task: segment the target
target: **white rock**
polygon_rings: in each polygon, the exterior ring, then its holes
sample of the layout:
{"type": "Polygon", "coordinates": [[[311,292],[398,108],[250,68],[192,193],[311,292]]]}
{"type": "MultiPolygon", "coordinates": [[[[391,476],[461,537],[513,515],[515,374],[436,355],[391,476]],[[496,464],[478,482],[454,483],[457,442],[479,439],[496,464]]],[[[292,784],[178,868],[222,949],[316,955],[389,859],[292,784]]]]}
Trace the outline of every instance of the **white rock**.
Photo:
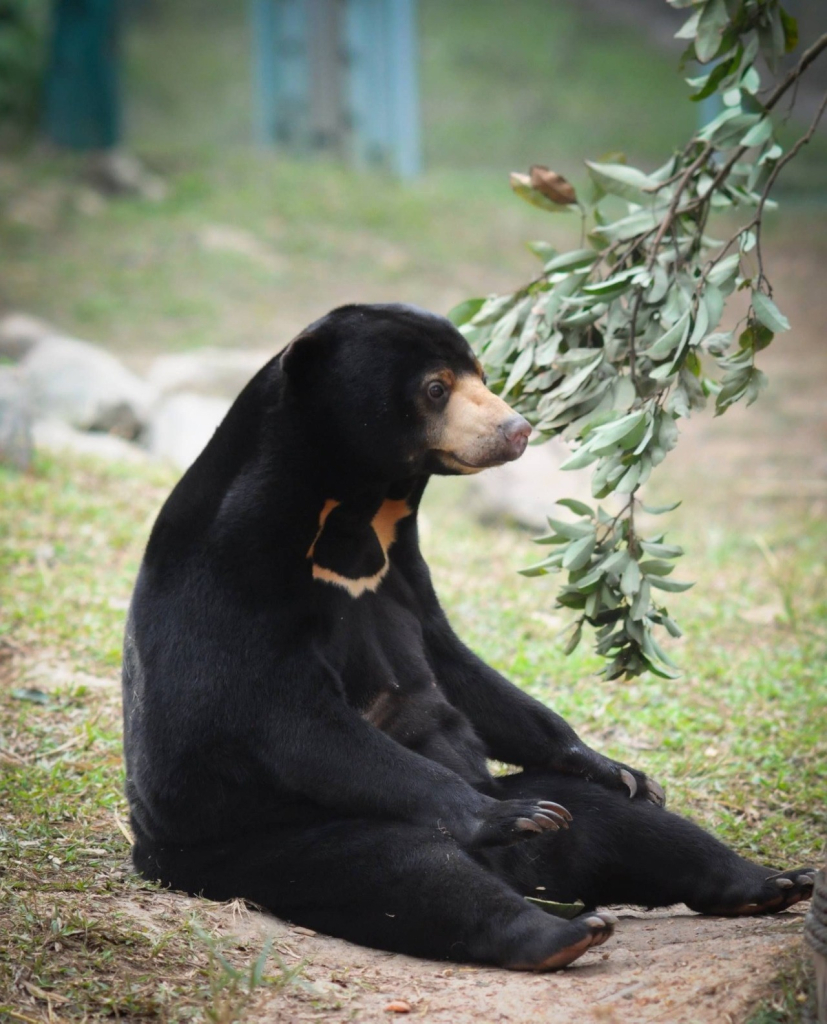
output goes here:
{"type": "Polygon", "coordinates": [[[38,342],[44,338],[57,333],[54,328],[45,321],[33,316],[23,313],[12,313],[0,318],[0,355],[15,361],[22,359],[34,346],[38,342]]]}
{"type": "Polygon", "coordinates": [[[233,399],[238,394],[254,374],[272,358],[273,351],[206,348],[191,352],[164,355],[155,359],[149,369],[147,376],[149,384],[161,394],[188,391],[218,395],[233,399]]]}
{"type": "Polygon", "coordinates": [[[112,355],[97,346],[69,337],[54,335],[40,339],[26,355],[21,364],[28,377],[35,416],[39,418],[59,419],[79,429],[107,431],[129,438],[135,438],[146,425],[157,396],[153,388],[130,371],[112,355]]]}
{"type": "Polygon", "coordinates": [[[471,478],[471,500],[474,513],[482,520],[505,519],[534,530],[543,531],[547,529],[546,516],[552,515],[565,519],[569,513],[554,508],[555,501],[565,498],[576,498],[594,505],[591,490],[590,474],[586,470],[561,471],[559,467],[571,453],[564,443],[555,438],[540,446],[530,445],[520,459],[495,469],[488,470],[471,478]]]}
{"type": "Polygon", "coordinates": [[[154,412],[146,436],[146,444],[152,455],[165,459],[182,470],[188,468],[201,452],[228,411],[232,403],[225,398],[205,396],[189,392],[182,392],[163,399],[154,412]]]}
{"type": "Polygon", "coordinates": [[[86,432],[75,429],[59,419],[47,419],[38,421],[34,424],[33,433],[36,448],[49,450],[54,452],[69,451],[76,454],[92,456],[114,462],[139,463],[146,463],[150,457],[143,449],[118,436],[100,432],[86,432]]]}
{"type": "Polygon", "coordinates": [[[31,405],[25,376],[14,368],[0,366],[0,464],[10,465],[20,470],[29,469],[33,452],[31,405]]]}

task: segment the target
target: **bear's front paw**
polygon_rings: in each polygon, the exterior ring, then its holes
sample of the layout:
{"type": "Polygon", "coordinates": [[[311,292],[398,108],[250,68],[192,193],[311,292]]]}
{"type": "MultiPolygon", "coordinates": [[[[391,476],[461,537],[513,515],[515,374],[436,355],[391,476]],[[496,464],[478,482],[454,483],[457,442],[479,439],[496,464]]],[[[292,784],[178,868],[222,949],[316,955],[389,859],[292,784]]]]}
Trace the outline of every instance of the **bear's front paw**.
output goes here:
{"type": "Polygon", "coordinates": [[[623,763],[612,760],[587,747],[583,746],[570,749],[561,763],[553,765],[556,769],[580,776],[610,788],[627,790],[630,798],[644,799],[661,807],[665,805],[665,792],[658,782],[650,778],[646,774],[623,763]]]}
{"type": "Polygon", "coordinates": [[[558,803],[541,800],[536,801],[524,800],[499,800],[485,813],[482,821],[468,844],[470,848],[498,845],[507,845],[551,831],[568,828],[572,817],[569,811],[558,803]]]}

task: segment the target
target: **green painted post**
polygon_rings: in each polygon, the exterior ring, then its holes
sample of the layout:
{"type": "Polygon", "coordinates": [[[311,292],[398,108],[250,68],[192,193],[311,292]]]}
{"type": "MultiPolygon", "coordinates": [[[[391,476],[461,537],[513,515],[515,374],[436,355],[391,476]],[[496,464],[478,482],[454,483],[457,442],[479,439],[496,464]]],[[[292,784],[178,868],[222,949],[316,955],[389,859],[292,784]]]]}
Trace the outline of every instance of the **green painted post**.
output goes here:
{"type": "Polygon", "coordinates": [[[55,0],[53,7],[53,25],[44,95],[44,129],[48,138],[59,145],[78,150],[104,150],[113,148],[120,142],[121,132],[118,43],[119,12],[117,0],[55,0]]]}

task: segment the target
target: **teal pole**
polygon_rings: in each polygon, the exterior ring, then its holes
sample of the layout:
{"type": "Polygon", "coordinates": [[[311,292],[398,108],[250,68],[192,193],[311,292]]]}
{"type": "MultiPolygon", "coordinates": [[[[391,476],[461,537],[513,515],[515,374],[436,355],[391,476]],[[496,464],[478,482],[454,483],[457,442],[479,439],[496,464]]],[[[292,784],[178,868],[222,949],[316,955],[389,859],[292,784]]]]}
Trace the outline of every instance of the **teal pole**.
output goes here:
{"type": "Polygon", "coordinates": [[[44,127],[46,135],[55,143],[75,150],[100,150],[114,148],[121,139],[121,116],[118,43],[119,13],[117,0],[54,0],[52,10],[53,20],[44,99],[44,127]]]}

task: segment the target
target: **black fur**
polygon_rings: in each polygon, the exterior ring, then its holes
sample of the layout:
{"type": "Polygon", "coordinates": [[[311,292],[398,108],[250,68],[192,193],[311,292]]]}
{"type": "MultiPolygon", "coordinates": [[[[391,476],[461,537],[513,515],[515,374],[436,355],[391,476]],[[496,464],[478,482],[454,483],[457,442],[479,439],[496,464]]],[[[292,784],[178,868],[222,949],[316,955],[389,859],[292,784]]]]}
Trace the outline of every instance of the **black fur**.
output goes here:
{"type": "Polygon", "coordinates": [[[658,806],[657,789],[644,775],[588,749],[563,720],[485,665],[454,634],[437,600],[417,539],[416,510],[431,472],[448,472],[445,457],[428,445],[445,407],[427,405],[422,385],[432,373],[479,374],[466,341],[443,319],[404,306],[350,306],[316,323],[260,371],[240,395],[207,447],[172,492],[154,526],[134,592],[126,634],[123,675],[127,780],[137,870],[150,879],[216,899],[244,897],[294,921],[365,944],[417,954],[519,966],[549,966],[560,949],[580,949],[595,924],[551,919],[522,898],[533,893],[553,899],[666,905],[683,900],[700,911],[740,912],[748,904],[778,910],[771,872],[740,858],[697,827],[658,806]],[[395,521],[395,538],[386,555],[371,521],[404,500],[411,512],[395,521]],[[358,596],[316,573],[381,580],[358,596]],[[486,757],[520,766],[522,773],[495,781],[487,770],[486,757]],[[551,830],[561,822],[541,800],[561,802],[574,816],[569,829],[551,830]],[[638,795],[630,800],[623,769],[633,776],[638,795]]]}

